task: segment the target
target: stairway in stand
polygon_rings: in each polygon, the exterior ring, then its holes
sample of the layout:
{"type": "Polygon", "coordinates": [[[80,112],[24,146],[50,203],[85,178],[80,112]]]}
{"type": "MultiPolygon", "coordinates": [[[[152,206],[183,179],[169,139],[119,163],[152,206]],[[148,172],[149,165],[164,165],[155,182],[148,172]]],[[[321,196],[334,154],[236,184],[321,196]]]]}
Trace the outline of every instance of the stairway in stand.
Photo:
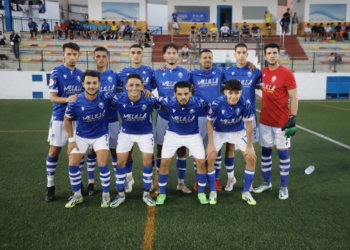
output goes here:
{"type": "MultiPolygon", "coordinates": [[[[164,62],[162,50],[165,44],[170,43],[171,43],[172,37],[171,39],[171,35],[154,35],[153,39],[155,44],[152,48],[152,54],[153,56],[152,61],[155,62],[164,62]]],[[[189,43],[189,36],[187,35],[174,35],[173,38],[173,43],[175,43],[180,49],[185,43],[189,43]]]]}
{"type": "Polygon", "coordinates": [[[284,46],[283,48],[280,40],[280,36],[268,36],[263,38],[264,45],[268,44],[269,43],[277,43],[283,51],[284,49],[285,51],[291,61],[293,56],[294,56],[294,60],[308,60],[308,58],[299,42],[297,38],[297,36],[285,36],[285,39],[284,46]]]}

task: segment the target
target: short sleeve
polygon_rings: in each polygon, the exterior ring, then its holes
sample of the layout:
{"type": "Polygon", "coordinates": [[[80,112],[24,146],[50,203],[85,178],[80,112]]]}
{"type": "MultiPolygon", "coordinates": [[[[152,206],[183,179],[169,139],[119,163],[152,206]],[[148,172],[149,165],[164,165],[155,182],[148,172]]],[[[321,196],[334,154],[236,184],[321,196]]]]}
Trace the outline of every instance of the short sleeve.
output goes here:
{"type": "Polygon", "coordinates": [[[254,111],[249,100],[247,99],[245,102],[244,108],[243,121],[252,121],[254,117],[254,111]]]}
{"type": "Polygon", "coordinates": [[[287,75],[286,73],[285,84],[285,86],[287,90],[289,90],[296,89],[297,87],[296,81],[294,75],[290,70],[287,75]]]}
{"type": "Polygon", "coordinates": [[[55,68],[51,73],[49,83],[49,92],[58,92],[58,72],[55,68]]]}
{"type": "Polygon", "coordinates": [[[66,109],[65,113],[65,117],[66,116],[71,119],[72,118],[76,115],[75,114],[73,110],[74,110],[74,106],[75,102],[69,102],[66,109]]]}

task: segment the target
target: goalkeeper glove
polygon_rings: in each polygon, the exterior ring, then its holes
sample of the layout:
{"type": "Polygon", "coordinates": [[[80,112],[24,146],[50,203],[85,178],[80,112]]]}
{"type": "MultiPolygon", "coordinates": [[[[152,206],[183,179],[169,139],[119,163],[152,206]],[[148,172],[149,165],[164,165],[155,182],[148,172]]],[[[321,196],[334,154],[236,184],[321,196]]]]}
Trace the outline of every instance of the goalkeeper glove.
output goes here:
{"type": "Polygon", "coordinates": [[[294,115],[290,115],[288,122],[283,126],[282,131],[286,130],[285,135],[286,138],[290,138],[291,136],[295,135],[296,131],[296,116],[294,115]]]}

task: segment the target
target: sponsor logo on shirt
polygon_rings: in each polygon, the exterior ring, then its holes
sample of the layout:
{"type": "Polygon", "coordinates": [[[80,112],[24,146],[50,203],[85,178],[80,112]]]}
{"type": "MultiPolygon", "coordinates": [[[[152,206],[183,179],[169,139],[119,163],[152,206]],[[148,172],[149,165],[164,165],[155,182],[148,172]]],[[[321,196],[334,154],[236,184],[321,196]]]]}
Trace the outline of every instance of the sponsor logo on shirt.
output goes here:
{"type": "Polygon", "coordinates": [[[64,87],[64,92],[69,93],[80,93],[82,89],[82,86],[69,85],[64,87]]]}
{"type": "Polygon", "coordinates": [[[123,120],[128,121],[133,121],[131,122],[138,121],[144,121],[146,118],[147,117],[147,113],[143,113],[145,114],[123,114],[123,120]]]}
{"type": "Polygon", "coordinates": [[[224,125],[228,126],[238,123],[242,120],[242,116],[239,116],[241,117],[230,119],[220,119],[220,123],[224,125]]]}
{"type": "Polygon", "coordinates": [[[105,92],[114,92],[114,90],[115,86],[113,85],[109,86],[100,86],[100,91],[105,92]]]}
{"type": "Polygon", "coordinates": [[[269,92],[269,93],[273,93],[276,87],[275,85],[270,85],[263,83],[262,84],[262,91],[269,92]]]}
{"type": "Polygon", "coordinates": [[[194,121],[196,117],[195,115],[191,116],[171,116],[171,119],[176,123],[190,123],[194,121]]]}
{"type": "Polygon", "coordinates": [[[202,79],[197,82],[199,87],[215,86],[217,86],[219,82],[219,78],[213,78],[209,79],[202,79]]]}
{"type": "Polygon", "coordinates": [[[105,116],[105,112],[106,112],[104,109],[103,111],[95,114],[89,115],[86,116],[82,118],[84,122],[93,122],[101,119],[105,116]]]}

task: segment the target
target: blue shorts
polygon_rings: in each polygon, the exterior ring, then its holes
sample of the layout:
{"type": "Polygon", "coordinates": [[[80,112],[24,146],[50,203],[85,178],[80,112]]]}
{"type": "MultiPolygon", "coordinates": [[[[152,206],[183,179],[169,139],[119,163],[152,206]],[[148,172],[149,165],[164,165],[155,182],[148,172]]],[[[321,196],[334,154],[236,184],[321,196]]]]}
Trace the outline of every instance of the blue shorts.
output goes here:
{"type": "Polygon", "coordinates": [[[291,22],[286,22],[282,23],[283,28],[289,27],[290,23],[291,22]]]}

